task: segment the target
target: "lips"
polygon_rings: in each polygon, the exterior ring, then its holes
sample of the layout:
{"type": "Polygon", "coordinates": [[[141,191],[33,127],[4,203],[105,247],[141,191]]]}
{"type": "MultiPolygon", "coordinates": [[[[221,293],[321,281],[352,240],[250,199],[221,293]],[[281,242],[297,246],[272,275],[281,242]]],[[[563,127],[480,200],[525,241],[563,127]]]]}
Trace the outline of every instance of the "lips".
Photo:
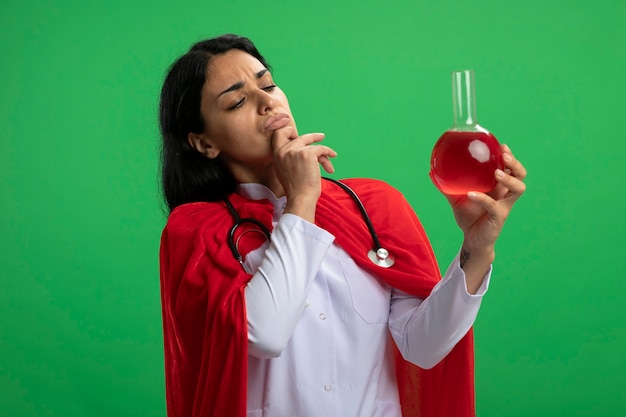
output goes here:
{"type": "Polygon", "coordinates": [[[272,116],[265,122],[264,127],[265,131],[271,131],[279,129],[287,125],[290,120],[290,116],[284,113],[279,113],[272,116]]]}

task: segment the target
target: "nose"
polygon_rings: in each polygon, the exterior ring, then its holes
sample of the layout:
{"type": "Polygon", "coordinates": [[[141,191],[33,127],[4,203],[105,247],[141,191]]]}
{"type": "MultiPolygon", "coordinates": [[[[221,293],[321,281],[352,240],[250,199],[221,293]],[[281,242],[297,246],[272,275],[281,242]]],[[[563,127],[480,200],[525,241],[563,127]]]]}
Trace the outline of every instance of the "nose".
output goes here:
{"type": "Polygon", "coordinates": [[[275,105],[275,101],[271,94],[263,90],[259,90],[258,97],[258,104],[259,114],[267,114],[273,109],[275,105]]]}

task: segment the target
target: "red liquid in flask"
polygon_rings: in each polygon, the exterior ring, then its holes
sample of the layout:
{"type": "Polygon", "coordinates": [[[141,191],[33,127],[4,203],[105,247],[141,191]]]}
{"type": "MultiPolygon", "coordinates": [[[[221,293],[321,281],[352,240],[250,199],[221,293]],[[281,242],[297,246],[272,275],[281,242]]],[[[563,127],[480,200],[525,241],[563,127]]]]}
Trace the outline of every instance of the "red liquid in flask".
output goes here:
{"type": "Polygon", "coordinates": [[[446,195],[465,195],[468,191],[490,192],[497,184],[493,174],[496,169],[504,169],[501,147],[494,135],[486,131],[463,131],[449,130],[444,133],[436,143],[432,153],[430,177],[437,188],[446,195]]]}

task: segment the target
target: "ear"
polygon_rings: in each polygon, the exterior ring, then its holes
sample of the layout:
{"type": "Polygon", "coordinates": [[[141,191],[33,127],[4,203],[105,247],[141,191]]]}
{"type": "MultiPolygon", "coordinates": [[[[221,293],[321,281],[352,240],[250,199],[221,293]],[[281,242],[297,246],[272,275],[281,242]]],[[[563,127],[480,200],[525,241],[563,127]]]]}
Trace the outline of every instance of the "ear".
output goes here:
{"type": "Polygon", "coordinates": [[[190,146],[205,156],[210,159],[216,158],[220,152],[217,148],[213,147],[207,137],[203,134],[199,134],[191,132],[188,135],[188,142],[190,146]]]}

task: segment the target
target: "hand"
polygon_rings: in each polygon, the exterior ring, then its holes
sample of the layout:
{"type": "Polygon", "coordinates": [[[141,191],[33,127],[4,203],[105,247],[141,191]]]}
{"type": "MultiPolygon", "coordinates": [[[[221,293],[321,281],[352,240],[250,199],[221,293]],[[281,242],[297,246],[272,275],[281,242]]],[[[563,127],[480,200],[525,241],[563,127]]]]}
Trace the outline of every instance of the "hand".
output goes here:
{"type": "Polygon", "coordinates": [[[313,146],[313,144],[321,142],[325,135],[321,133],[311,133],[299,136],[295,128],[289,124],[274,131],[272,138],[272,147],[274,155],[274,165],[277,176],[287,197],[287,205],[284,212],[296,214],[312,222],[314,221],[315,206],[321,193],[321,182],[320,163],[326,172],[333,173],[334,168],[329,158],[336,157],[336,153],[333,149],[322,145],[313,146]]]}
{"type": "Polygon", "coordinates": [[[525,191],[526,186],[523,181],[527,174],[526,168],[516,159],[507,145],[502,145],[503,156],[505,171],[495,170],[494,175],[498,183],[494,190],[486,194],[477,192],[471,192],[466,196],[446,196],[453,210],[455,218],[464,235],[463,250],[470,252],[493,252],[495,243],[514,204],[525,191]]]}

